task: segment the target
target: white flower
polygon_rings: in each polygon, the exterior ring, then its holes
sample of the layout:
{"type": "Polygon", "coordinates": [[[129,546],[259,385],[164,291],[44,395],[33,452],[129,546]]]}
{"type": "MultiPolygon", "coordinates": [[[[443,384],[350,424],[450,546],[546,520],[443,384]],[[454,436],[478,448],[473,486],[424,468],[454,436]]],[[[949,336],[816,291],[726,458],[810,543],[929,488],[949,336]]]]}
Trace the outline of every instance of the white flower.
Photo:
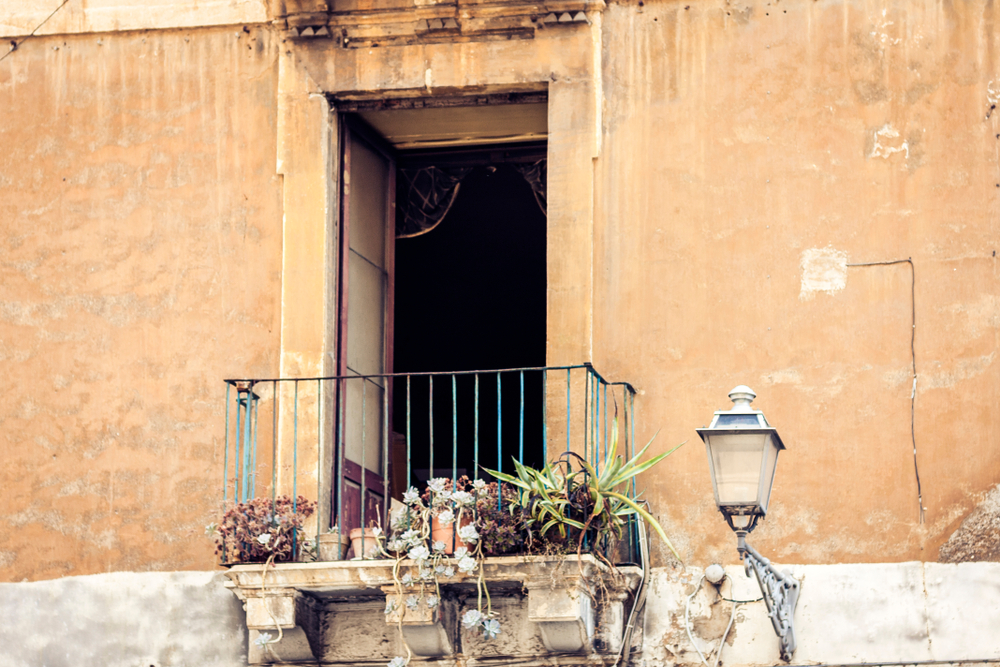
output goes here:
{"type": "Polygon", "coordinates": [[[216,533],[218,529],[218,525],[214,523],[210,523],[205,526],[205,535],[211,536],[216,533]]]}
{"type": "Polygon", "coordinates": [[[406,508],[400,507],[395,510],[390,512],[390,526],[393,531],[399,531],[403,529],[406,524],[407,514],[406,508]]]}
{"type": "Polygon", "coordinates": [[[385,615],[389,615],[395,610],[396,606],[396,602],[395,598],[387,598],[386,605],[384,613],[385,615]]]}
{"type": "Polygon", "coordinates": [[[408,552],[408,558],[419,561],[427,559],[431,554],[425,546],[420,545],[412,548],[408,552]]]}
{"type": "Polygon", "coordinates": [[[419,603],[419,599],[414,595],[410,595],[406,600],[406,605],[408,609],[412,610],[416,610],[419,603]]]}
{"type": "Polygon", "coordinates": [[[426,602],[427,608],[431,609],[435,608],[439,603],[439,597],[432,595],[427,597],[426,602]]]}
{"type": "Polygon", "coordinates": [[[449,578],[454,576],[455,572],[454,568],[452,566],[448,566],[444,568],[443,576],[449,578]]]}
{"type": "Polygon", "coordinates": [[[402,541],[398,539],[390,540],[387,545],[387,549],[392,552],[399,552],[405,550],[406,544],[402,541]]]}
{"type": "Polygon", "coordinates": [[[428,481],[428,488],[436,495],[443,493],[446,485],[449,480],[446,478],[437,478],[428,481]]]}
{"type": "Polygon", "coordinates": [[[472,557],[467,555],[458,561],[458,567],[459,571],[466,573],[471,573],[476,569],[477,565],[476,560],[472,557]]]}
{"type": "Polygon", "coordinates": [[[416,488],[410,487],[403,495],[403,502],[409,505],[419,504],[421,499],[419,493],[416,488]]]}
{"type": "Polygon", "coordinates": [[[432,569],[426,568],[421,567],[419,574],[420,578],[426,581],[434,580],[434,573],[432,569]]]}
{"type": "Polygon", "coordinates": [[[467,555],[468,551],[467,547],[457,547],[454,551],[453,557],[457,559],[460,559],[467,555]]]}
{"type": "Polygon", "coordinates": [[[374,526],[370,529],[376,537],[380,537],[381,536],[383,532],[381,527],[379,526],[374,526]]]}
{"type": "Polygon", "coordinates": [[[454,513],[450,510],[444,510],[437,515],[438,520],[442,526],[447,526],[454,522],[454,513]]]}
{"type": "Polygon", "coordinates": [[[462,624],[469,629],[476,627],[483,619],[483,615],[476,609],[470,609],[462,616],[462,624]]]}
{"type": "Polygon", "coordinates": [[[475,498],[471,494],[464,491],[458,491],[452,494],[452,500],[460,506],[470,506],[475,503],[475,498]]]}
{"type": "Polygon", "coordinates": [[[414,582],[412,575],[409,573],[405,573],[401,578],[401,583],[406,586],[411,586],[414,582]]]}
{"type": "Polygon", "coordinates": [[[474,490],[478,493],[485,493],[487,485],[485,481],[481,479],[475,479],[473,483],[474,490]]]}
{"type": "Polygon", "coordinates": [[[402,657],[394,657],[391,661],[387,663],[387,667],[406,667],[407,663],[406,659],[402,657]]]}
{"type": "Polygon", "coordinates": [[[488,619],[483,621],[482,625],[484,638],[489,639],[495,638],[500,632],[500,625],[498,621],[494,619],[488,619]]]}
{"type": "Polygon", "coordinates": [[[438,574],[443,574],[445,569],[444,565],[438,564],[434,569],[435,573],[438,574]]]}
{"type": "Polygon", "coordinates": [[[260,649],[264,649],[267,645],[272,642],[272,635],[266,632],[258,633],[258,637],[254,640],[254,644],[260,649]]]}
{"type": "Polygon", "coordinates": [[[465,542],[472,543],[479,539],[479,535],[474,525],[472,524],[468,524],[459,528],[459,537],[465,542]]]}
{"type": "Polygon", "coordinates": [[[434,541],[432,547],[435,552],[444,552],[446,546],[443,541],[434,541]]]}
{"type": "Polygon", "coordinates": [[[256,541],[260,544],[265,546],[269,544],[272,536],[268,533],[263,533],[256,538],[256,541]]]}

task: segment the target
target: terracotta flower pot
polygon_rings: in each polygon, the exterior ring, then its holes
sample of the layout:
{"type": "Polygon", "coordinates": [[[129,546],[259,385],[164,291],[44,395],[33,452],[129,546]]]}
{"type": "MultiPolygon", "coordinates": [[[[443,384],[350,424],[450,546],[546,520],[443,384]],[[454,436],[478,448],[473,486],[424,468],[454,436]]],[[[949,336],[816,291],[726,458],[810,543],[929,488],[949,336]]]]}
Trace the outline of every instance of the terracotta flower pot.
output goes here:
{"type": "Polygon", "coordinates": [[[379,556],[378,542],[375,531],[370,528],[363,529],[355,528],[350,531],[351,544],[355,558],[361,558],[362,546],[362,534],[364,541],[364,547],[365,553],[363,557],[366,559],[373,559],[379,556]]]}
{"type": "Polygon", "coordinates": [[[341,533],[333,532],[320,534],[318,541],[318,559],[321,561],[337,561],[346,559],[348,551],[351,546],[351,539],[347,534],[341,533]]]}
{"type": "MultiPolygon", "coordinates": [[[[442,525],[437,517],[432,517],[431,530],[432,541],[442,541],[445,545],[444,554],[452,554],[456,548],[469,547],[457,534],[457,522],[453,521],[447,525],[442,525]]],[[[463,514],[461,526],[465,526],[472,523],[472,517],[463,514]]]]}

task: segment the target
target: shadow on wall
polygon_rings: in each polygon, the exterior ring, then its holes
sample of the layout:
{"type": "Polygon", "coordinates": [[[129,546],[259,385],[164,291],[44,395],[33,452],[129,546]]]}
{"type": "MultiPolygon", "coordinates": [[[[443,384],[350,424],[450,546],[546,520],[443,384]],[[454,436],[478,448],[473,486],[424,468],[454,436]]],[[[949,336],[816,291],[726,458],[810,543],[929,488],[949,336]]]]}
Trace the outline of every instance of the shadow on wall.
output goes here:
{"type": "Polygon", "coordinates": [[[984,499],[965,519],[960,526],[939,550],[939,561],[945,563],[958,563],[980,561],[1000,562],[1000,483],[989,491],[984,499]]]}

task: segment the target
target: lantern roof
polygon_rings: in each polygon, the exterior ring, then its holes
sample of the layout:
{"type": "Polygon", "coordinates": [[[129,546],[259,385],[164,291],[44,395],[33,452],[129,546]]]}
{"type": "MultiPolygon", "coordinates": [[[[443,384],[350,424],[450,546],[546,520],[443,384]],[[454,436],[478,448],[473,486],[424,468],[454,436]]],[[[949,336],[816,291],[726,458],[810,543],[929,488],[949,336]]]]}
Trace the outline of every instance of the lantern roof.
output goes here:
{"type": "Polygon", "coordinates": [[[750,407],[756,396],[755,392],[749,387],[745,385],[739,385],[731,390],[728,395],[733,402],[733,406],[728,410],[715,410],[713,419],[709,427],[696,430],[703,440],[712,433],[723,433],[733,431],[745,431],[749,429],[765,429],[771,433],[778,448],[782,451],[785,447],[776,429],[769,424],[763,412],[750,407]]]}

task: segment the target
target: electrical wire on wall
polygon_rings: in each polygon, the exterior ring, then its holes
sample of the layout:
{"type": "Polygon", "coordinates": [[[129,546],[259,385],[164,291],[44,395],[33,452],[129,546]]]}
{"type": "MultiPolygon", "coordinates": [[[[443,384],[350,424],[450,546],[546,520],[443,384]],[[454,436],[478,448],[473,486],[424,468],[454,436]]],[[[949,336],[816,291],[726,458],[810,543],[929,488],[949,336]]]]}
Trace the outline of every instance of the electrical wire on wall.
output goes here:
{"type": "Polygon", "coordinates": [[[915,352],[915,334],[916,330],[915,309],[915,269],[911,258],[897,260],[857,263],[847,263],[846,267],[861,267],[884,266],[903,264],[909,264],[911,276],[911,359],[912,378],[911,399],[911,413],[910,426],[914,469],[917,487],[919,524],[923,524],[925,519],[925,509],[922,498],[922,490],[917,459],[917,451],[915,435],[915,401],[917,382],[917,372],[915,352]]]}
{"type": "Polygon", "coordinates": [[[12,53],[29,38],[35,35],[36,32],[50,19],[70,1],[68,0],[64,0],[43,20],[26,36],[22,38],[19,43],[16,39],[10,39],[10,48],[8,52],[0,56],[0,61],[2,61],[12,53]]]}

